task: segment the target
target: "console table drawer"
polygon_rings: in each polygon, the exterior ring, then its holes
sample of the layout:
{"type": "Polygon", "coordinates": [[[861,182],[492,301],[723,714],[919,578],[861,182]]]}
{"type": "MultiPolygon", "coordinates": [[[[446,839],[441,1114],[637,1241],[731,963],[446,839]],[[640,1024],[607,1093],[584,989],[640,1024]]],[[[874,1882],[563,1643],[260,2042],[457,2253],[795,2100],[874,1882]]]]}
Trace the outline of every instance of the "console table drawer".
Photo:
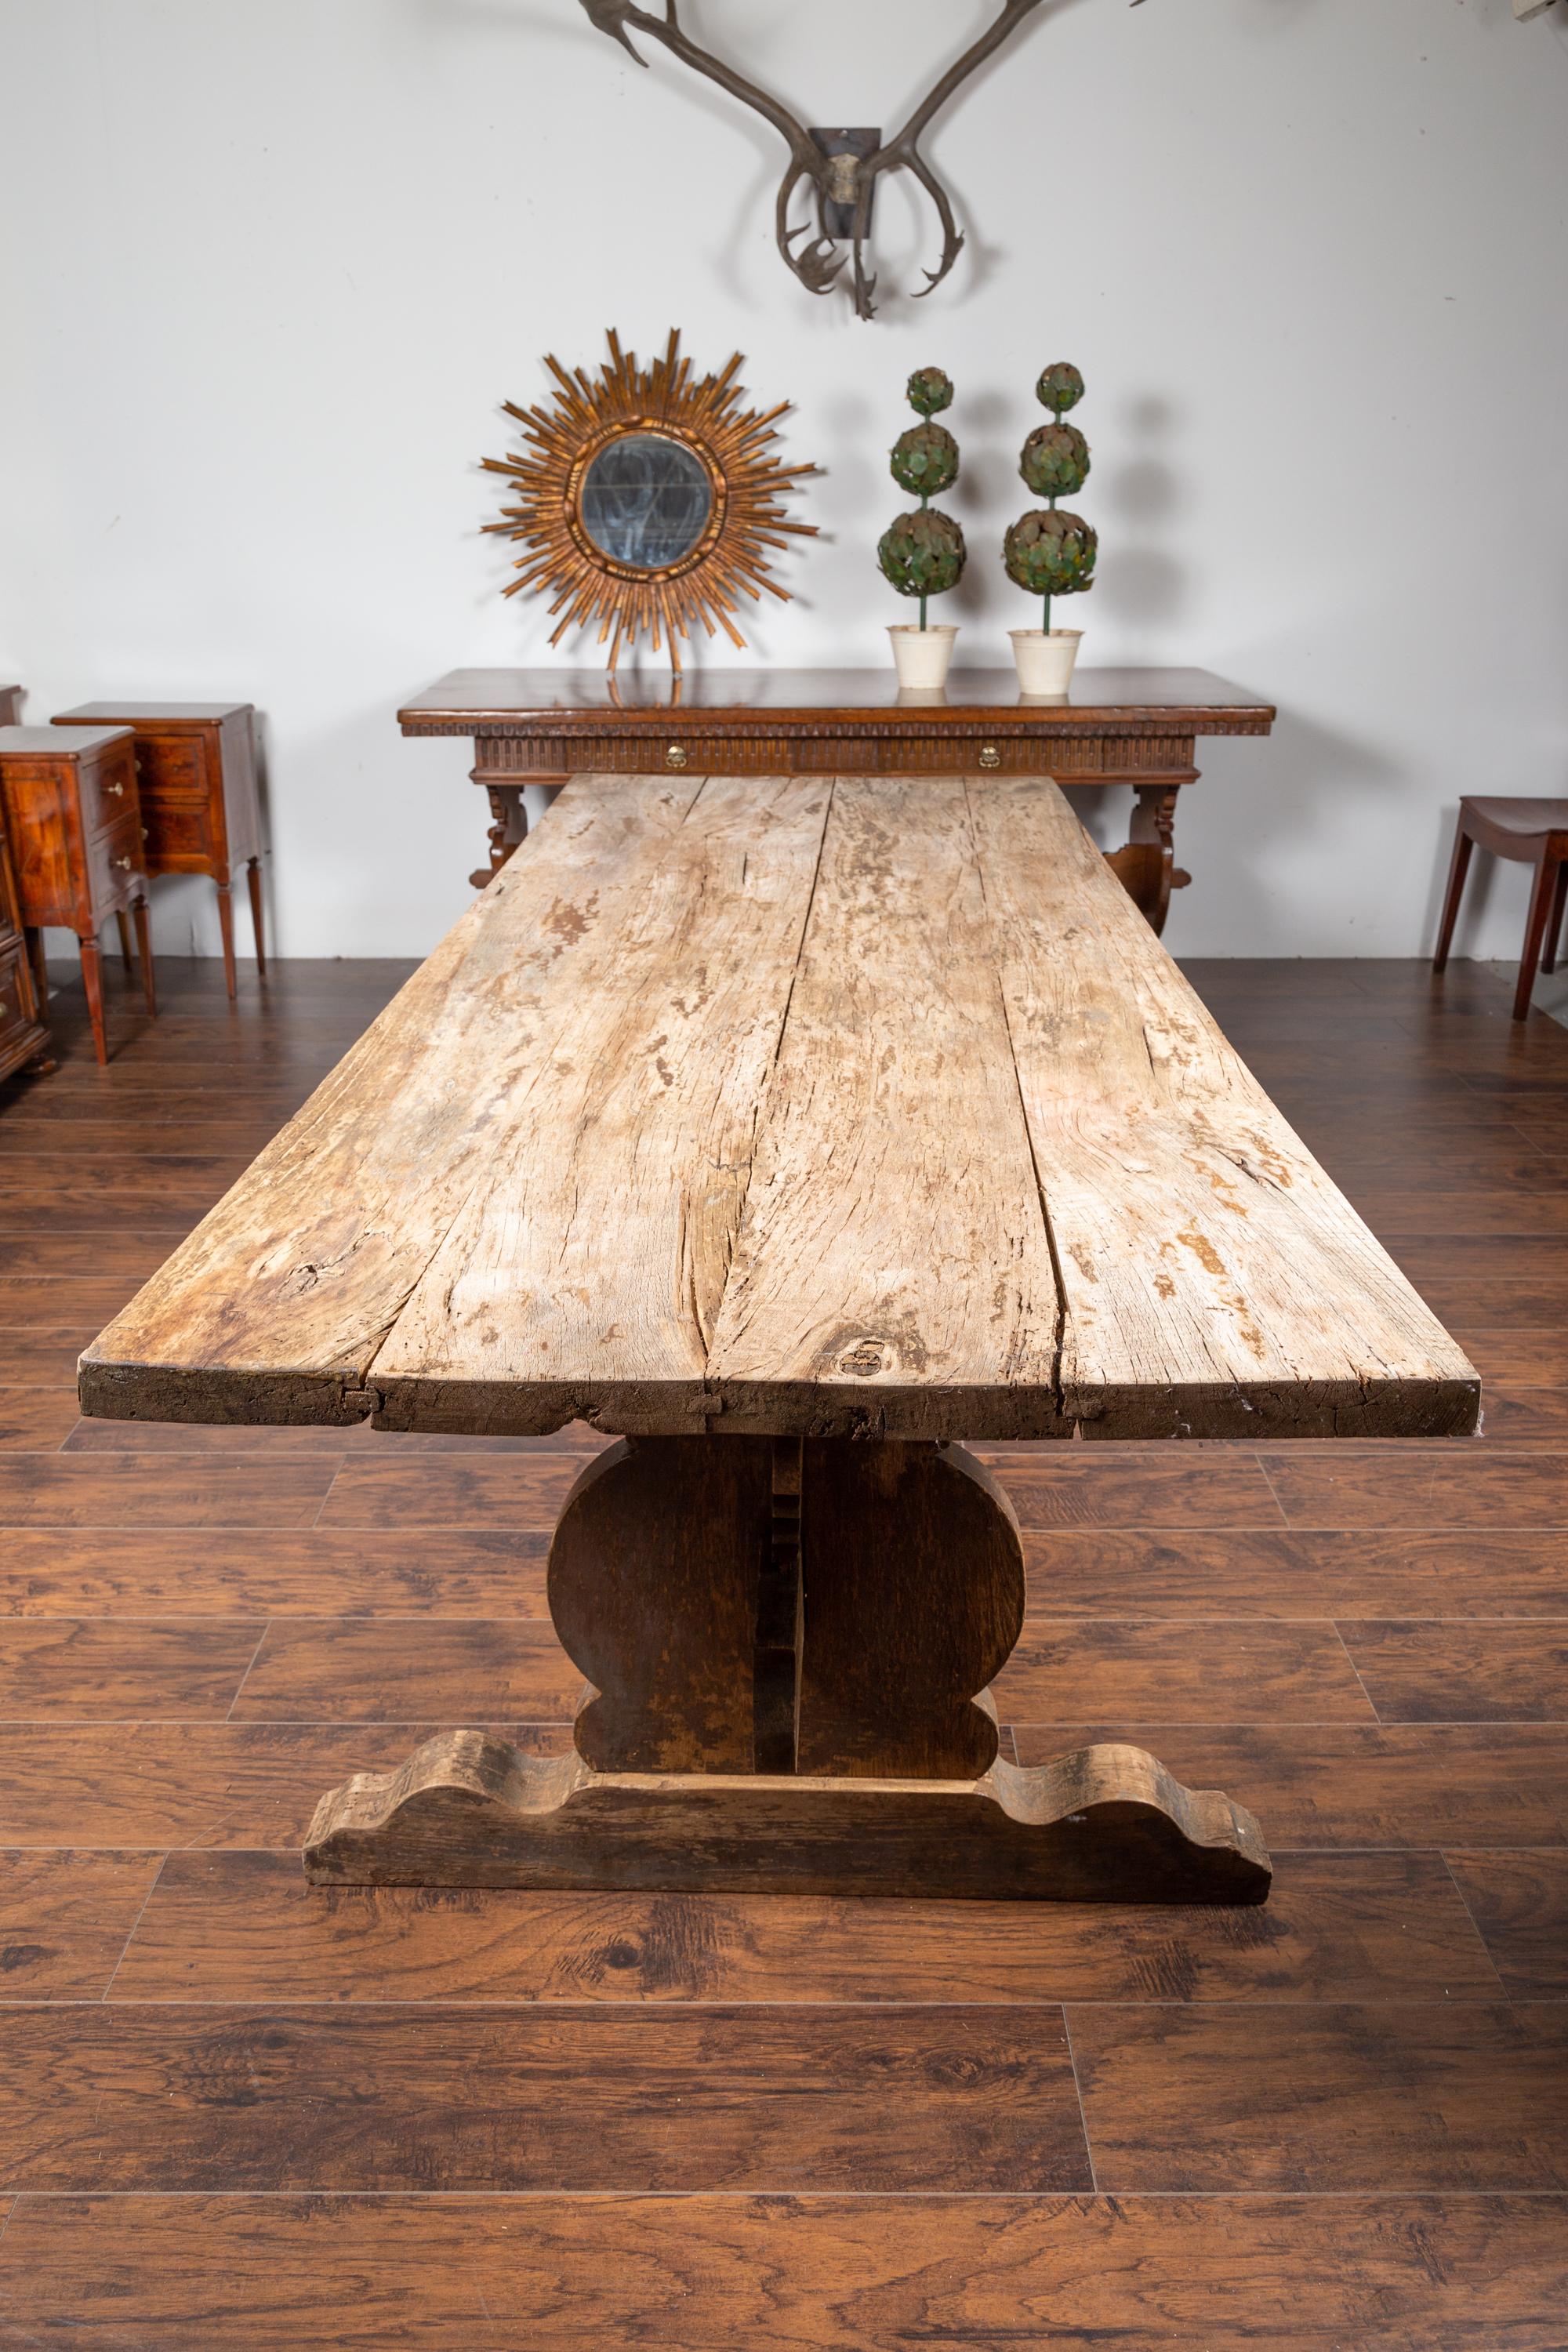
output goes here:
{"type": "Polygon", "coordinates": [[[780,773],[1029,775],[1071,781],[1165,779],[1188,782],[1193,775],[1194,739],[1172,734],[1123,735],[990,731],[972,736],[900,731],[774,736],[710,736],[672,729],[656,735],[509,735],[482,739],[477,746],[476,782],[518,776],[546,782],[584,773],[680,773],[770,776],[780,773]]]}

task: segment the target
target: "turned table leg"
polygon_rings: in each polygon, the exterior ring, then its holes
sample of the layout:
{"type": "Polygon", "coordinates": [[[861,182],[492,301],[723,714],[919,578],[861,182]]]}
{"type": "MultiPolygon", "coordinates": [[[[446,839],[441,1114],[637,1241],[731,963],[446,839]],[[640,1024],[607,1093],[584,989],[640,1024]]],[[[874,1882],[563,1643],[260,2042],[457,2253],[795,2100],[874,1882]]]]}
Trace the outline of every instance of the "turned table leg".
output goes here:
{"type": "Polygon", "coordinates": [[[563,1644],[588,1678],[570,1757],[538,1760],[479,1730],[437,1735],[392,1775],[359,1775],[322,1800],[306,1843],[306,1872],[316,1883],[713,1889],[1124,1901],[1260,1903],[1271,1872],[1258,1823],[1222,1794],[1184,1790],[1144,1751],[1100,1743],[1026,1770],[1002,1760],[988,1685],[1017,1641],[1025,1608],[1022,1549],[1011,1505],[985,1468],[952,1444],[730,1437],[624,1439],[586,1465],[564,1504],[549,1559],[550,1609],[563,1644]]]}
{"type": "Polygon", "coordinates": [[[1196,769],[1152,780],[1125,779],[1133,783],[1135,796],[1127,845],[1106,855],[1106,860],[1158,936],[1164,930],[1172,890],[1188,887],[1192,876],[1173,864],[1173,828],[1177,800],[1182,784],[1197,781],[1196,769]]]}
{"type": "MultiPolygon", "coordinates": [[[[525,786],[531,782],[543,788],[552,803],[567,780],[564,774],[553,772],[536,774],[501,772],[482,764],[472,771],[471,781],[486,787],[491,814],[489,834],[489,865],[469,874],[470,886],[479,890],[488,886],[527,837],[529,827],[524,798],[525,786]]],[[[490,747],[480,743],[481,755],[490,747]]]]}

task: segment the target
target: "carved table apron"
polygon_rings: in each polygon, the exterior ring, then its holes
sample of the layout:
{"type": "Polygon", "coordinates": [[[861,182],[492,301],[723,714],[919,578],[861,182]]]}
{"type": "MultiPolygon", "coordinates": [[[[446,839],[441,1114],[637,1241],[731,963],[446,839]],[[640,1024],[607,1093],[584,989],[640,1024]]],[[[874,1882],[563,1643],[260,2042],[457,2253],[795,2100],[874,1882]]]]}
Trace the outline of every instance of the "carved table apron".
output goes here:
{"type": "Polygon", "coordinates": [[[1171,892],[1191,880],[1173,862],[1173,834],[1178,791],[1199,779],[1194,753],[1199,735],[1268,735],[1277,714],[1268,703],[1202,670],[1158,669],[1080,670],[1068,697],[1054,701],[1022,698],[1012,672],[955,671],[943,693],[901,692],[889,674],[844,670],[712,672],[653,681],[586,671],[457,670],[399,712],[404,734],[469,736],[475,744],[473,781],[488,789],[491,811],[489,864],[470,877],[483,887],[527,834],[522,791],[531,782],[552,793],[574,773],[658,771],[731,775],[851,772],[1050,776],[1064,783],[1131,785],[1135,798],[1128,842],[1107,859],[1157,933],[1163,929],[1171,892]]]}
{"type": "Polygon", "coordinates": [[[321,1801],[306,1853],[315,1880],[574,1887],[620,1885],[1259,1902],[1270,1877],[1259,1826],[1228,1796],[1183,1790],[1142,1750],[1101,1743],[1026,1770],[1002,1759],[989,1693],[1024,1622],[1023,1546],[1001,1476],[1028,1477],[1027,1440],[1432,1436],[1475,1428],[1477,1375],[1264,1096],[1115,882],[1054,784],[1020,779],[582,777],[279,1139],[81,1360],[83,1410],[111,1416],[530,1435],[582,1420],[617,1440],[589,1459],[563,1505],[548,1565],[553,1625],[587,1682],[572,1755],[540,1760],[479,1729],[440,1734],[393,1775],[360,1774],[321,1801]],[[957,1441],[1015,1447],[981,1460],[957,1441]]]}

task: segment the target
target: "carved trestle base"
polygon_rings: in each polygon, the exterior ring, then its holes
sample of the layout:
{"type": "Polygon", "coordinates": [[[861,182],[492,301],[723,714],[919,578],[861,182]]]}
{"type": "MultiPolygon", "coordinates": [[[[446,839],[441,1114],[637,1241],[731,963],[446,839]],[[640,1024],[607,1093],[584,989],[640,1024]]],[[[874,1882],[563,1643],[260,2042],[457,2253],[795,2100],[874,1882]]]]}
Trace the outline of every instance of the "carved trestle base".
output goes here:
{"type": "Polygon", "coordinates": [[[304,1866],[314,1883],[853,1894],[1121,1902],[1260,1904],[1271,1870],[1258,1822],[1225,1795],[1186,1790],[1142,1749],[1101,1743],[1026,1769],[1002,1759],[988,1685],[1018,1639],[1025,1604],[1022,1548],[1010,1504],[989,1473],[959,1447],[937,1444],[731,1436],[622,1440],[587,1465],[566,1500],[552,1547],[548,1589],[557,1635],[590,1679],[574,1727],[576,1754],[539,1760],[478,1729],[437,1735],[394,1774],[358,1774],[321,1801],[308,1837],[304,1866]]]}

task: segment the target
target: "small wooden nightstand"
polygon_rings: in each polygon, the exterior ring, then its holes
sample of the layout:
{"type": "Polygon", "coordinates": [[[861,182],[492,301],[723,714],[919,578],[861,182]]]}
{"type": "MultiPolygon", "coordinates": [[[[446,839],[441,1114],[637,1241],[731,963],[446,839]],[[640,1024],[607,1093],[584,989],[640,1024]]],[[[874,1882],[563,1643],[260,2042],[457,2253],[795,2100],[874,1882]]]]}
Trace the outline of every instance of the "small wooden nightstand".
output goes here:
{"type": "Polygon", "coordinates": [[[156,1012],[147,914],[142,829],[132,734],[128,729],[0,727],[0,803],[11,844],[21,922],[28,934],[40,1003],[47,1003],[40,930],[53,925],[77,931],[98,1061],[107,1063],[99,931],[107,917],[134,913],[148,1012],[156,1012]]]}
{"type": "Polygon", "coordinates": [[[56,726],[116,726],[132,729],[149,875],[206,873],[216,882],[226,985],[231,998],[237,993],[231,877],[241,866],[247,867],[258,971],[265,973],[260,858],[262,850],[251,704],[95,701],[57,716],[56,726]]]}

